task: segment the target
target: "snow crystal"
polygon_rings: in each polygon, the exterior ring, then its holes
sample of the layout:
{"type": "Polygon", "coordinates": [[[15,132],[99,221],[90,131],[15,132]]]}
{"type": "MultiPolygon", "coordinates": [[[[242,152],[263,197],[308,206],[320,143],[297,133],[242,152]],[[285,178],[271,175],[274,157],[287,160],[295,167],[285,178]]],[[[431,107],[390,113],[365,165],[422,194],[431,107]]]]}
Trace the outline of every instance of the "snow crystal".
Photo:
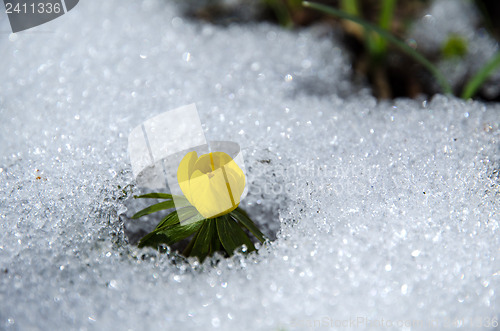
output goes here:
{"type": "MultiPolygon", "coordinates": [[[[351,70],[343,50],[336,42],[319,36],[315,29],[295,33],[265,24],[219,27],[189,21],[165,2],[110,1],[82,1],[70,13],[35,29],[14,35],[4,34],[1,42],[3,83],[0,96],[0,329],[129,330],[167,329],[286,330],[335,325],[353,320],[384,329],[401,329],[405,326],[380,324],[388,321],[434,323],[440,328],[459,320],[466,329],[497,317],[500,266],[499,207],[499,106],[440,96],[428,101],[399,100],[379,103],[349,82],[351,70]],[[130,216],[142,206],[130,197],[141,192],[134,182],[127,152],[127,138],[132,129],[152,116],[195,101],[208,139],[238,141],[245,154],[249,193],[241,205],[274,241],[264,244],[258,252],[200,264],[194,259],[185,260],[169,250],[139,249],[131,243],[154,225],[154,219],[131,221],[130,216]]],[[[428,324],[416,324],[410,329],[429,329],[428,324]]],[[[7,31],[9,26],[3,20],[0,30],[7,31]]]]}

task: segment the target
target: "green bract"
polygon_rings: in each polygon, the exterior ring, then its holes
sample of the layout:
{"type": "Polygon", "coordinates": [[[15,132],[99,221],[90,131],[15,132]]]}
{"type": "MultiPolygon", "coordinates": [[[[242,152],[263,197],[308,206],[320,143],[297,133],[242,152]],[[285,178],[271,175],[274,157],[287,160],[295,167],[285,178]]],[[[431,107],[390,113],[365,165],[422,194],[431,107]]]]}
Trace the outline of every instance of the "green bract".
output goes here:
{"type": "Polygon", "coordinates": [[[252,233],[262,244],[266,239],[262,233],[244,211],[239,207],[228,213],[214,218],[205,218],[191,205],[187,199],[181,196],[175,196],[175,206],[172,194],[158,193],[143,194],[134,198],[147,198],[164,199],[165,201],[152,205],[136,213],[131,219],[136,219],[149,214],[168,209],[177,208],[161,220],[153,231],[143,237],[138,244],[139,247],[149,246],[155,248],[162,244],[171,245],[192,236],[191,240],[182,253],[186,256],[197,256],[201,261],[217,252],[224,252],[229,256],[233,255],[235,249],[245,245],[247,253],[256,250],[254,245],[244,230],[245,229],[252,233]],[[184,220],[181,225],[180,219],[184,220]]]}

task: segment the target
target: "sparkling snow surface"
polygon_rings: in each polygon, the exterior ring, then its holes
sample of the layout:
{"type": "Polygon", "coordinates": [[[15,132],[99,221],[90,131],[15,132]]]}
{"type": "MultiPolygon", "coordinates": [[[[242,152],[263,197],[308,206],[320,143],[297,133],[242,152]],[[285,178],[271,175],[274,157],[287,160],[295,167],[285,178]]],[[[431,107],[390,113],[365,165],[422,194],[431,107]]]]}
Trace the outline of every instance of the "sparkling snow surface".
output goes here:
{"type": "MultiPolygon", "coordinates": [[[[480,322],[484,325],[500,311],[499,160],[499,106],[438,96],[428,101],[400,100],[380,103],[350,83],[350,68],[346,53],[319,28],[296,33],[265,24],[217,27],[181,19],[174,8],[161,2],[115,1],[83,1],[67,14],[30,32],[0,35],[2,85],[0,101],[0,330],[146,330],[159,329],[290,330],[333,325],[368,318],[373,329],[428,330],[425,323],[434,322],[437,330],[458,319],[465,330],[480,322]],[[277,237],[254,254],[203,263],[132,246],[123,228],[151,230],[152,221],[128,219],[140,206],[130,197],[141,192],[133,181],[127,151],[128,132],[150,117],[195,101],[209,140],[233,140],[244,147],[250,194],[241,204],[270,236],[277,237]]],[[[9,31],[8,22],[2,21],[0,30],[9,31]]]]}

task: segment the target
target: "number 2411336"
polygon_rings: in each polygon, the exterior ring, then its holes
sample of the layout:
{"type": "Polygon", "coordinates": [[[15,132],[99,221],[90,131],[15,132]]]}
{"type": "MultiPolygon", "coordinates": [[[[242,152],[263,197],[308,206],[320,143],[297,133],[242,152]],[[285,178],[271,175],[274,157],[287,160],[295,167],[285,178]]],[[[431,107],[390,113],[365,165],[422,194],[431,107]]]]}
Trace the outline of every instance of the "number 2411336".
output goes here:
{"type": "Polygon", "coordinates": [[[38,4],[33,3],[29,4],[23,3],[24,4],[19,3],[15,4],[10,3],[6,3],[6,13],[9,14],[29,14],[27,13],[36,14],[50,14],[54,13],[57,14],[62,11],[61,4],[57,2],[55,3],[48,2],[46,3],[36,3],[38,4]]]}

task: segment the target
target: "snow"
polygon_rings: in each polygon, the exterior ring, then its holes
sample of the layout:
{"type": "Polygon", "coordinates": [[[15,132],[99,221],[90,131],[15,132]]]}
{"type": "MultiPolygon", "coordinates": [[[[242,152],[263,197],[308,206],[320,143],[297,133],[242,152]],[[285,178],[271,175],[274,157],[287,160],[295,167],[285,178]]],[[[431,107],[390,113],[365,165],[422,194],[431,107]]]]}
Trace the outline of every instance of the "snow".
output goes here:
{"type": "MultiPolygon", "coordinates": [[[[499,106],[441,96],[428,100],[399,100],[379,103],[364,90],[350,83],[351,68],[344,50],[318,27],[295,33],[264,24],[218,27],[182,19],[174,6],[161,2],[105,1],[82,1],[71,12],[30,32],[2,36],[0,70],[4,78],[0,98],[0,328],[16,330],[46,329],[77,330],[137,330],[158,329],[287,330],[316,328],[318,321],[325,327],[353,320],[376,329],[429,329],[428,325],[403,326],[405,322],[435,323],[437,330],[459,320],[465,329],[498,317],[500,260],[499,213],[499,106]],[[243,149],[250,192],[241,205],[273,240],[254,254],[200,264],[192,259],[187,261],[172,252],[161,253],[129,244],[129,237],[151,229],[155,219],[133,221],[128,218],[147,201],[134,201],[130,196],[142,192],[135,184],[127,151],[128,136],[132,129],[155,115],[195,102],[208,140],[235,140],[243,149]]],[[[8,24],[3,20],[0,30],[8,31],[8,24]]]]}

